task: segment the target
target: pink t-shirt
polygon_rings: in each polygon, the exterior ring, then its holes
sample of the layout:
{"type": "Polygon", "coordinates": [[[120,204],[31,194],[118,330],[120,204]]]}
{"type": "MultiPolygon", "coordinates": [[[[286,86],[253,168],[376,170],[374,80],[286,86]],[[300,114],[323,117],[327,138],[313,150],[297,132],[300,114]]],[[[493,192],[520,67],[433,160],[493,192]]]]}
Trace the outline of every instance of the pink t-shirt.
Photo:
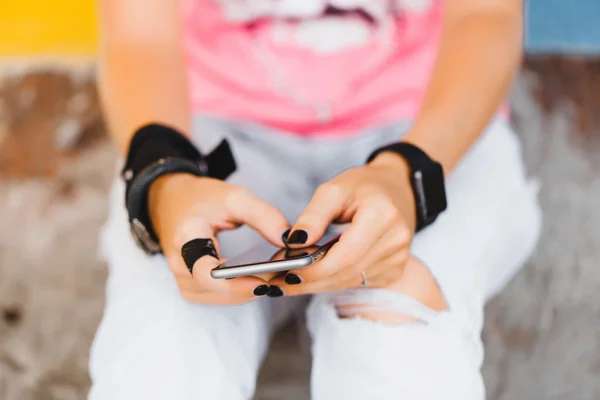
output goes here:
{"type": "Polygon", "coordinates": [[[304,135],[343,134],[404,119],[413,119],[417,112],[435,59],[441,28],[441,0],[185,0],[183,10],[185,44],[193,109],[204,114],[252,121],[304,135]]]}

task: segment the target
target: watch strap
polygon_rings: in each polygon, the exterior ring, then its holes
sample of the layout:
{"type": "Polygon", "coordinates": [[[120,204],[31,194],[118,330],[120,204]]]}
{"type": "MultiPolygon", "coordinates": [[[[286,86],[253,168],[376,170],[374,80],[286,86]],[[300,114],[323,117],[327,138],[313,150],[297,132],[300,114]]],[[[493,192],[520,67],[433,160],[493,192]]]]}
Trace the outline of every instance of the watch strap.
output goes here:
{"type": "Polygon", "coordinates": [[[416,225],[416,232],[420,231],[434,222],[439,214],[447,208],[443,178],[443,170],[441,165],[429,157],[425,152],[415,145],[405,142],[395,142],[376,149],[367,159],[367,163],[371,162],[379,155],[384,152],[391,152],[395,153],[404,159],[410,167],[410,177],[415,203],[416,225]],[[439,175],[439,180],[441,205],[434,215],[428,215],[430,207],[427,200],[427,182],[423,182],[424,172],[432,169],[435,168],[435,175],[439,175]]]}
{"type": "Polygon", "coordinates": [[[419,169],[420,166],[425,166],[434,161],[425,153],[425,152],[415,145],[405,142],[395,142],[397,143],[392,143],[379,148],[372,153],[367,160],[368,164],[379,155],[384,152],[393,152],[403,157],[408,163],[412,170],[419,169]]]}

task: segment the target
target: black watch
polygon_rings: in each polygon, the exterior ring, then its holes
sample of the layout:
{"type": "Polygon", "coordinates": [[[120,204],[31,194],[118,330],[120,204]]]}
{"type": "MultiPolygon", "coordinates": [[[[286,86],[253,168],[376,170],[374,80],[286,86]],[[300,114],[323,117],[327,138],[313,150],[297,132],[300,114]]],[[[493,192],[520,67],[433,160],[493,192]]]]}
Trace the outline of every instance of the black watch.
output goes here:
{"type": "Polygon", "coordinates": [[[156,124],[152,124],[140,128],[134,135],[131,142],[125,167],[121,173],[126,185],[125,202],[129,217],[131,232],[138,246],[145,252],[150,255],[161,253],[160,241],[154,230],[148,211],[148,194],[152,183],[162,176],[175,173],[186,173],[200,177],[204,176],[219,179],[225,179],[237,169],[228,141],[224,140],[209,154],[205,156],[183,135],[172,128],[156,124]]]}
{"type": "Polygon", "coordinates": [[[375,157],[384,152],[392,152],[402,157],[408,164],[410,168],[410,179],[416,206],[416,219],[417,223],[416,230],[417,232],[421,230],[434,222],[437,218],[447,207],[447,202],[443,169],[441,164],[431,159],[426,153],[416,146],[405,142],[397,142],[382,147],[373,152],[368,158],[367,163],[371,162],[375,157]]]}

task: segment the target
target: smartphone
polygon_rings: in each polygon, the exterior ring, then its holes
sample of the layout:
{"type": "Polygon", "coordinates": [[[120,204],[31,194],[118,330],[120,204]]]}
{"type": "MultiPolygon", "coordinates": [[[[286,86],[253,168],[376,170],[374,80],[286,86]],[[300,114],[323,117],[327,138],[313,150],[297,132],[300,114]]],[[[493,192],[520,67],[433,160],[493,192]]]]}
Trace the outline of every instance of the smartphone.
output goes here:
{"type": "Polygon", "coordinates": [[[232,258],[221,265],[211,270],[211,276],[215,279],[228,279],[245,276],[257,276],[261,274],[284,272],[307,267],[323,258],[330,248],[339,240],[340,232],[333,232],[325,235],[316,245],[304,248],[296,249],[279,248],[267,242],[261,244],[238,256],[232,258]]]}

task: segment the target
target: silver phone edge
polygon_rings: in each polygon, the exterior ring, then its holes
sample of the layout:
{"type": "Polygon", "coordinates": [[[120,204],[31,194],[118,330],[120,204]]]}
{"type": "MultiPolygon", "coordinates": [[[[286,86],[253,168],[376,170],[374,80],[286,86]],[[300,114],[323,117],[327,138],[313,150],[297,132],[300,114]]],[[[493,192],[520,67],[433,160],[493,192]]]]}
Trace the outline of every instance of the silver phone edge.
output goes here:
{"type": "Polygon", "coordinates": [[[212,278],[217,279],[223,279],[256,275],[275,272],[284,272],[290,270],[304,268],[312,264],[314,261],[313,256],[309,255],[298,259],[288,260],[258,264],[229,268],[218,268],[212,269],[210,273],[212,278]]]}

